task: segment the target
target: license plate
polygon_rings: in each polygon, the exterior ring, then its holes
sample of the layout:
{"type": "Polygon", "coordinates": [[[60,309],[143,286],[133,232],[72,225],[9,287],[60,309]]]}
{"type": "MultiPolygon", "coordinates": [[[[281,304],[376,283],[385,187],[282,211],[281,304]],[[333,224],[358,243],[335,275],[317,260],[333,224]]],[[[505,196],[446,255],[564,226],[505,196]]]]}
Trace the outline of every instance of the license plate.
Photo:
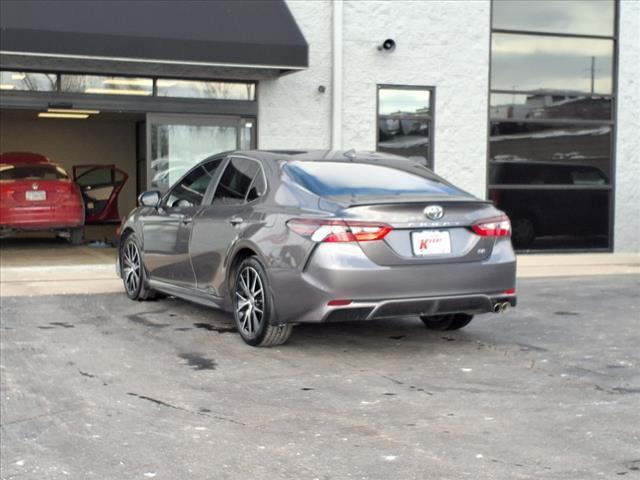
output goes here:
{"type": "Polygon", "coordinates": [[[31,201],[41,201],[46,200],[46,191],[33,190],[31,191],[27,191],[26,194],[26,200],[31,201]]]}
{"type": "Polygon", "coordinates": [[[415,256],[423,256],[445,254],[451,253],[451,246],[450,233],[447,231],[427,230],[429,231],[414,232],[412,235],[412,240],[413,252],[415,256]]]}

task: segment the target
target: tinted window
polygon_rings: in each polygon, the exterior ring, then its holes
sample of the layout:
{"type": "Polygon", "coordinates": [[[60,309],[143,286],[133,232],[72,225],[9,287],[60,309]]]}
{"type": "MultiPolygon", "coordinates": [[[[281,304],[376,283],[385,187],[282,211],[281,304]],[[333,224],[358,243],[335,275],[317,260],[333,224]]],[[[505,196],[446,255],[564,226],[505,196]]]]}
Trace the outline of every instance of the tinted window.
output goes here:
{"type": "Polygon", "coordinates": [[[19,180],[23,179],[28,180],[45,180],[68,179],[68,176],[64,169],[58,166],[52,165],[33,165],[15,166],[5,165],[0,167],[0,180],[19,180]]]}
{"type": "MultiPolygon", "coordinates": [[[[459,195],[465,193],[439,180],[425,168],[417,166],[414,172],[388,166],[359,163],[335,162],[292,162],[285,165],[285,170],[295,182],[317,195],[324,196],[394,196],[410,194],[423,195],[459,195]]],[[[407,168],[412,167],[412,163],[407,162],[407,168]]]]}
{"type": "Polygon", "coordinates": [[[216,190],[213,203],[216,204],[225,204],[230,205],[243,203],[249,192],[249,189],[257,173],[261,173],[259,164],[255,161],[244,159],[233,158],[228,164],[221,178],[216,190]]]}
{"type": "MultiPolygon", "coordinates": [[[[497,162],[506,162],[512,165],[520,164],[520,172],[527,164],[529,169],[537,168],[545,162],[556,162],[560,164],[571,164],[577,167],[594,167],[609,177],[611,150],[611,133],[612,129],[610,125],[572,124],[492,122],[489,148],[490,158],[490,172],[494,169],[497,162]]],[[[505,181],[501,178],[495,178],[501,183],[527,183],[522,175],[523,181],[517,182],[505,181]]],[[[567,174],[566,181],[567,185],[573,183],[567,174]]],[[[494,175],[490,173],[491,182],[495,184],[494,175]]],[[[533,174],[526,177],[532,178],[533,174]]]]}
{"type": "Polygon", "coordinates": [[[431,89],[424,87],[406,87],[380,86],[378,90],[378,134],[377,151],[386,152],[407,157],[427,165],[431,165],[430,156],[430,139],[432,135],[432,113],[431,109],[432,97],[431,89]]]}
{"type": "Polygon", "coordinates": [[[615,5],[613,0],[493,0],[493,28],[502,29],[596,35],[613,36],[614,14],[615,5]]]}
{"type": "Polygon", "coordinates": [[[513,90],[517,91],[562,90],[569,92],[612,94],[613,57],[614,45],[613,40],[603,39],[575,38],[529,35],[494,33],[492,37],[491,86],[492,90],[513,90]]]}
{"type": "Polygon", "coordinates": [[[172,189],[167,198],[166,203],[168,207],[178,206],[179,200],[187,201],[194,206],[201,205],[206,191],[223,159],[217,159],[199,166],[187,175],[172,189]]]}
{"type": "Polygon", "coordinates": [[[494,119],[521,121],[530,119],[534,120],[561,119],[611,120],[611,98],[605,97],[591,97],[571,95],[551,95],[547,93],[515,94],[503,94],[495,93],[491,95],[490,115],[494,119]]]}

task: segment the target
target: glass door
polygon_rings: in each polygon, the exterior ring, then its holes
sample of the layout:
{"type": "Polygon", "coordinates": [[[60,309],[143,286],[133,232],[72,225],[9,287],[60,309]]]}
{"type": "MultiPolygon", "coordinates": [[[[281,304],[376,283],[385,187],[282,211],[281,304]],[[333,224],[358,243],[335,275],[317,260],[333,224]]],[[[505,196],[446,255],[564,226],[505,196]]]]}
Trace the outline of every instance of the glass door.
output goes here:
{"type": "Polygon", "coordinates": [[[149,153],[147,167],[147,189],[165,192],[190,168],[211,155],[230,150],[255,148],[255,119],[235,117],[227,117],[180,115],[163,115],[147,114],[147,152],[149,153]]]}

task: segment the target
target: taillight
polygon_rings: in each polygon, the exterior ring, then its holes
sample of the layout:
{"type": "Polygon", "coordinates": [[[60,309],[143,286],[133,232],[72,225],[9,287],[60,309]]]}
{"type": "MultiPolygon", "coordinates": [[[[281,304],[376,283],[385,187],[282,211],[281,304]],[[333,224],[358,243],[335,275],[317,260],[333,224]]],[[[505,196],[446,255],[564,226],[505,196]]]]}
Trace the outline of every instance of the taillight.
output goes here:
{"type": "Polygon", "coordinates": [[[313,242],[352,242],[373,241],[382,239],[393,229],[389,225],[371,222],[356,222],[341,220],[305,219],[292,219],[287,222],[287,227],[299,235],[310,238],[313,242]]]}
{"type": "Polygon", "coordinates": [[[472,225],[472,230],[477,234],[481,236],[491,236],[498,237],[509,236],[511,233],[511,225],[507,216],[501,216],[499,217],[483,220],[482,220],[472,225]]]}

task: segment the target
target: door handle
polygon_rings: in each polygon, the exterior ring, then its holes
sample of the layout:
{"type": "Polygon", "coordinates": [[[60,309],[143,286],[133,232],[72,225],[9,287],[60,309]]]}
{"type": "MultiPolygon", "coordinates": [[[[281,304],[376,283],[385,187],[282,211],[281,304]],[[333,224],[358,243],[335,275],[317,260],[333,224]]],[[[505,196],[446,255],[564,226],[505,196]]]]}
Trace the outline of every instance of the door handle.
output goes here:
{"type": "Polygon", "coordinates": [[[234,216],[227,219],[227,220],[231,225],[236,226],[244,222],[243,218],[242,218],[238,216],[234,216]]]}

